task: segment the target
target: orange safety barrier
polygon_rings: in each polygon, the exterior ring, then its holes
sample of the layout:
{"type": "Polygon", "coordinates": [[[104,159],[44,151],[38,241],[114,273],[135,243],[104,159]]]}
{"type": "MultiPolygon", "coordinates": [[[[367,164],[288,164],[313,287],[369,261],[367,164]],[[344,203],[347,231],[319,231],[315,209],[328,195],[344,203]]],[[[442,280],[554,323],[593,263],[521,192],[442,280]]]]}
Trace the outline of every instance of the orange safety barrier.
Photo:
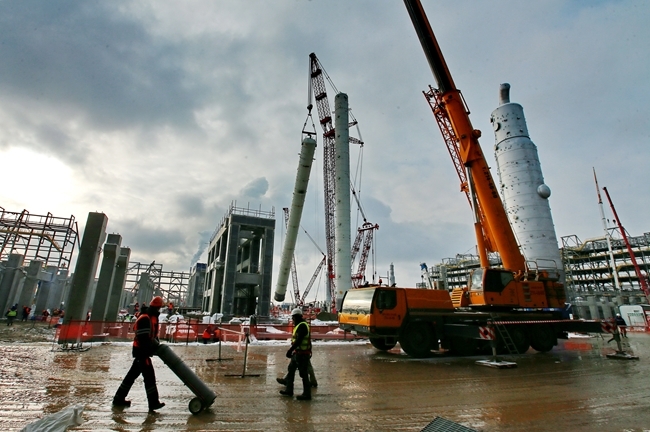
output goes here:
{"type": "MultiPolygon", "coordinates": [[[[58,326],[55,338],[59,343],[97,342],[108,341],[132,341],[135,336],[133,329],[134,322],[105,322],[83,321],[72,321],[67,324],[58,326]]],[[[235,342],[240,343],[244,340],[247,333],[259,340],[286,340],[291,338],[293,328],[292,324],[284,325],[260,324],[251,326],[247,324],[211,324],[216,333],[213,343],[219,339],[223,342],[235,342]]],[[[187,322],[175,323],[160,323],[159,328],[159,339],[177,343],[188,342],[202,342],[203,331],[210,325],[188,320],[187,322]]],[[[336,325],[311,325],[312,340],[348,340],[359,339],[360,337],[343,331],[336,325]]],[[[57,322],[58,318],[52,320],[53,327],[57,322]]]]}

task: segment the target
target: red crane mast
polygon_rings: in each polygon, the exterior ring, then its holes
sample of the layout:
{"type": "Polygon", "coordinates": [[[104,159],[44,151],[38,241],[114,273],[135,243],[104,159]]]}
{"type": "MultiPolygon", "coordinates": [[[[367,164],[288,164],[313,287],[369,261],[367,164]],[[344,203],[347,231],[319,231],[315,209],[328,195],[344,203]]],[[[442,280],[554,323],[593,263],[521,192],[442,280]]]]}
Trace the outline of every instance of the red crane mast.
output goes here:
{"type": "Polygon", "coordinates": [[[636,260],[633,250],[618,216],[612,201],[606,187],[603,187],[603,191],[604,191],[608,200],[621,234],[625,243],[637,276],[642,290],[649,301],[650,301],[650,291],[646,280],[646,276],[643,275],[639,266],[636,260]]]}
{"type": "MultiPolygon", "coordinates": [[[[335,184],[335,131],[332,120],[332,114],[325,85],[326,78],[336,93],[339,93],[314,53],[310,53],[310,100],[308,110],[312,109],[311,99],[312,93],[314,98],[321,126],[323,130],[323,172],[324,194],[325,230],[327,268],[327,287],[331,301],[331,311],[335,312],[336,285],[335,274],[335,207],[336,203],[335,184]]],[[[363,145],[363,141],[350,136],[350,143],[363,145]]],[[[352,116],[349,126],[356,126],[358,121],[352,116]]]]}

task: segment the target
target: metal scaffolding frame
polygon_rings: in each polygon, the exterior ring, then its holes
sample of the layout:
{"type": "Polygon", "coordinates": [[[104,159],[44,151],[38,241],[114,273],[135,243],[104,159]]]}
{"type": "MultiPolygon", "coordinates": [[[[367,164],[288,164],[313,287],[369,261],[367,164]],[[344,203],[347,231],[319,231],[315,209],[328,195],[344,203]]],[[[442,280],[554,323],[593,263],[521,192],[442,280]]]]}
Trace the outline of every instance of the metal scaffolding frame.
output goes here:
{"type": "Polygon", "coordinates": [[[79,247],[78,226],[73,215],[68,218],[56,217],[49,212],[45,215],[30,214],[26,209],[19,213],[7,211],[0,206],[0,260],[6,260],[10,254],[22,254],[25,262],[36,260],[44,261],[44,266],[56,266],[61,269],[69,269],[76,244],[79,247]]]}
{"type": "MultiPolygon", "coordinates": [[[[468,254],[458,254],[454,257],[450,258],[443,258],[441,263],[433,266],[423,273],[423,278],[428,278],[428,285],[440,289],[446,289],[450,291],[455,288],[459,288],[467,286],[471,271],[480,267],[480,259],[478,255],[468,254]]],[[[491,265],[496,266],[501,266],[501,260],[497,252],[488,253],[488,259],[491,265]]]]}
{"type": "Polygon", "coordinates": [[[134,299],[136,296],[140,279],[142,273],[149,273],[149,279],[153,284],[153,292],[157,294],[160,293],[165,300],[180,306],[184,305],[187,295],[188,284],[190,276],[190,272],[164,271],[162,264],[156,264],[155,261],[149,264],[136,262],[130,262],[126,275],[125,290],[132,293],[134,299]]]}
{"type": "MultiPolygon", "coordinates": [[[[613,270],[610,261],[607,239],[602,237],[582,241],[575,235],[562,237],[562,246],[561,251],[566,273],[566,285],[568,293],[596,293],[619,292],[616,288],[613,270]]],[[[641,287],[627,248],[623,239],[610,237],[614,261],[621,291],[640,292],[641,287]]],[[[641,236],[632,237],[628,238],[637,262],[647,278],[650,270],[650,233],[646,233],[641,236]]]]}

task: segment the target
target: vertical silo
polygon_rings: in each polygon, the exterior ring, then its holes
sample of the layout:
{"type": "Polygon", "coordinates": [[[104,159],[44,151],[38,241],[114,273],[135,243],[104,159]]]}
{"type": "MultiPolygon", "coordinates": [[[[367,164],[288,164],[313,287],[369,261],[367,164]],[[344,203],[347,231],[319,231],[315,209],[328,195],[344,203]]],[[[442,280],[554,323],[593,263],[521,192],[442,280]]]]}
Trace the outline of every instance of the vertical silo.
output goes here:
{"type": "Polygon", "coordinates": [[[522,106],[509,100],[510,84],[502,84],[500,88],[500,106],[491,113],[491,121],[495,135],[495,151],[502,198],[510,222],[528,266],[532,271],[536,268],[548,270],[551,277],[556,276],[563,284],[564,272],[548,199],[551,193],[550,188],[545,184],[536,146],[530,139],[522,106]]]}

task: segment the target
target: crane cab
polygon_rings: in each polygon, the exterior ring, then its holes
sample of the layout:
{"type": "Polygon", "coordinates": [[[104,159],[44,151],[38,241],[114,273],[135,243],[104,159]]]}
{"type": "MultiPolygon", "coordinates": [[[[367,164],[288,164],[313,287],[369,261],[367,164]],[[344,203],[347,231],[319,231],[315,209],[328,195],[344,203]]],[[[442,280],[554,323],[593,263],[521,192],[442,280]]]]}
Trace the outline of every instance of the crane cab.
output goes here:
{"type": "Polygon", "coordinates": [[[545,308],[549,306],[547,299],[544,282],[536,280],[518,280],[512,271],[506,269],[492,268],[481,268],[474,270],[471,274],[468,290],[469,306],[496,306],[530,308],[545,308]]]}

